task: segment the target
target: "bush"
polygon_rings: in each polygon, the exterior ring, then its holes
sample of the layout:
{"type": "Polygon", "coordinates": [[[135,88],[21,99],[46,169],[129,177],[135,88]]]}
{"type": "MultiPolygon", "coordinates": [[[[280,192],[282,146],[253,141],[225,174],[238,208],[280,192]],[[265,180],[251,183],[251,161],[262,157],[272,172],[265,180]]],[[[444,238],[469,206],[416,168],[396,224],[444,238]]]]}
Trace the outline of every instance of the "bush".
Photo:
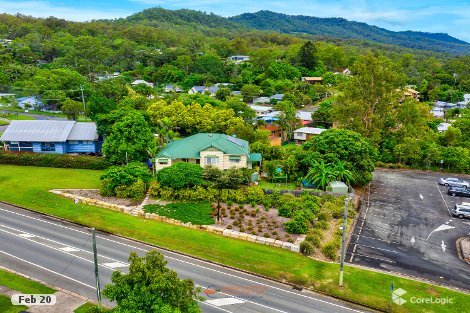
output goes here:
{"type": "Polygon", "coordinates": [[[62,168],[88,169],[97,170],[102,170],[110,167],[111,163],[102,157],[79,155],[57,154],[32,153],[26,152],[22,152],[0,151],[0,164],[27,166],[49,167],[62,168]]]}
{"type": "Polygon", "coordinates": [[[299,211],[295,212],[294,217],[289,221],[284,224],[285,228],[288,233],[299,234],[306,234],[314,218],[312,213],[311,212],[306,210],[301,210],[303,211],[299,211]]]}
{"type": "Polygon", "coordinates": [[[308,256],[313,254],[314,252],[314,248],[311,243],[307,241],[304,241],[300,243],[300,252],[304,255],[308,256]]]}
{"type": "Polygon", "coordinates": [[[308,242],[313,246],[319,248],[321,244],[321,240],[320,237],[312,235],[308,234],[310,235],[307,235],[304,242],[308,242]]]}
{"type": "Polygon", "coordinates": [[[314,228],[326,230],[329,228],[329,223],[325,221],[318,221],[314,224],[314,228]]]}
{"type": "Polygon", "coordinates": [[[323,246],[321,250],[324,255],[330,259],[334,261],[337,260],[338,256],[338,250],[340,249],[341,245],[341,238],[335,237],[334,238],[323,246]]]}
{"type": "Polygon", "coordinates": [[[202,167],[197,164],[195,164],[184,162],[179,162],[175,164],[161,170],[157,172],[157,179],[160,184],[164,187],[179,189],[201,185],[204,182],[202,178],[203,171],[202,167]]]}
{"type": "Polygon", "coordinates": [[[117,197],[122,198],[130,198],[134,200],[138,200],[144,198],[145,194],[145,183],[140,179],[137,180],[137,181],[133,183],[129,186],[120,186],[115,189],[117,197]]]}
{"type": "Polygon", "coordinates": [[[149,182],[152,176],[145,164],[137,162],[133,162],[123,166],[114,166],[109,168],[101,177],[102,183],[101,181],[100,192],[102,196],[112,196],[117,195],[117,191],[119,190],[119,197],[136,199],[143,198],[139,195],[143,192],[145,195],[145,183],[149,182]]]}

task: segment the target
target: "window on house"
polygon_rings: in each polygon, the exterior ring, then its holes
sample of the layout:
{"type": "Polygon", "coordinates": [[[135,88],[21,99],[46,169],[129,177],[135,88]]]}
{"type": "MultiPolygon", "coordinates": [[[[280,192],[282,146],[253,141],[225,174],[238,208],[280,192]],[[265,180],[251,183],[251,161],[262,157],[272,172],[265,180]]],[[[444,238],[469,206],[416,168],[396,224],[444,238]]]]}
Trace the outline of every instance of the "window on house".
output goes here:
{"type": "Polygon", "coordinates": [[[41,151],[56,151],[55,145],[54,143],[50,143],[46,142],[47,143],[41,143],[41,151]]]}
{"type": "Polygon", "coordinates": [[[241,156],[230,156],[229,159],[230,163],[240,163],[241,159],[241,156]]]}
{"type": "Polygon", "coordinates": [[[218,164],[218,157],[214,156],[207,156],[205,159],[205,163],[208,164],[218,164]]]}
{"type": "Polygon", "coordinates": [[[158,159],[158,163],[161,164],[168,164],[169,160],[168,162],[168,159],[158,159]]]}
{"type": "Polygon", "coordinates": [[[182,161],[185,162],[189,162],[189,159],[187,158],[182,158],[182,161]]]}

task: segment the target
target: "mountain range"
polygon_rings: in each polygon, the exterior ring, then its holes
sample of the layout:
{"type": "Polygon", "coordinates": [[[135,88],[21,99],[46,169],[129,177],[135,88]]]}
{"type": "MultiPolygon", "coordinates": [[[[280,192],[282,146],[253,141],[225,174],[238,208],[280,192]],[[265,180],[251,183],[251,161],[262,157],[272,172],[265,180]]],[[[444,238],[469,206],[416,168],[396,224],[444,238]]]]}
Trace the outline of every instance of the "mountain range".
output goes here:
{"type": "Polygon", "coordinates": [[[219,16],[215,14],[185,9],[177,10],[166,10],[162,8],[151,8],[132,15],[119,21],[133,23],[137,22],[156,27],[187,27],[200,29],[213,34],[237,33],[251,30],[272,31],[281,33],[316,37],[351,40],[358,40],[421,50],[458,55],[470,55],[470,44],[444,33],[432,33],[412,31],[401,31],[397,32],[360,22],[350,21],[343,18],[325,18],[297,15],[288,15],[264,10],[254,13],[247,13],[227,18],[219,16]]]}

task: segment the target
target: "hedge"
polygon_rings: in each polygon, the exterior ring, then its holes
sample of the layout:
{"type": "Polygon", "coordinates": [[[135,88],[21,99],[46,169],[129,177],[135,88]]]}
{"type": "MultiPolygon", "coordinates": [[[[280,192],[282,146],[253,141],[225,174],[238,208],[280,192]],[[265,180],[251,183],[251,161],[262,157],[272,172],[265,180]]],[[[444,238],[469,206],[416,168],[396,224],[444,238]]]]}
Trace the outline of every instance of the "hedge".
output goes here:
{"type": "Polygon", "coordinates": [[[0,164],[44,167],[67,168],[84,169],[101,170],[110,167],[111,165],[107,160],[102,157],[79,155],[57,154],[48,154],[40,153],[22,152],[0,151],[0,164]]]}

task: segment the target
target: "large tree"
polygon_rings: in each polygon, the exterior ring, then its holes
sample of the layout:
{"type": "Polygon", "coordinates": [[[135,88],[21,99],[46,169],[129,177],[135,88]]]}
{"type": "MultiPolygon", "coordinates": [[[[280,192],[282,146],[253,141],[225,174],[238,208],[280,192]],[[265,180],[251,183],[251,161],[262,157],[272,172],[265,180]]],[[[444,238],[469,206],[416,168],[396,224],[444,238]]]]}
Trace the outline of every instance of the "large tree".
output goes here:
{"type": "Polygon", "coordinates": [[[394,127],[393,120],[403,94],[399,89],[403,83],[403,76],[398,73],[390,60],[382,56],[376,56],[371,53],[369,53],[364,56],[359,57],[353,67],[353,75],[344,86],[343,93],[337,97],[337,100],[334,106],[334,118],[339,122],[340,126],[357,132],[370,139],[376,145],[380,144],[381,139],[381,135],[388,127],[394,127]]]}
{"type": "Polygon", "coordinates": [[[300,64],[306,68],[312,70],[314,70],[317,63],[316,49],[315,44],[310,41],[307,41],[300,49],[298,56],[299,58],[300,64]]]}
{"type": "Polygon", "coordinates": [[[143,114],[138,111],[132,110],[126,113],[122,118],[112,125],[110,133],[103,145],[103,154],[113,163],[118,164],[122,164],[133,161],[145,161],[149,156],[150,152],[155,151],[155,138],[143,114]]]}
{"type": "Polygon", "coordinates": [[[128,274],[117,271],[113,272],[111,279],[112,283],[105,286],[102,294],[111,301],[115,301],[117,305],[112,311],[116,313],[126,313],[131,312],[144,313],[181,313],[179,312],[192,313],[201,312],[197,302],[199,298],[193,281],[189,279],[180,280],[176,272],[167,268],[167,263],[162,254],[156,251],[150,251],[144,257],[139,257],[135,252],[131,252],[129,259],[130,265],[128,274]]]}

